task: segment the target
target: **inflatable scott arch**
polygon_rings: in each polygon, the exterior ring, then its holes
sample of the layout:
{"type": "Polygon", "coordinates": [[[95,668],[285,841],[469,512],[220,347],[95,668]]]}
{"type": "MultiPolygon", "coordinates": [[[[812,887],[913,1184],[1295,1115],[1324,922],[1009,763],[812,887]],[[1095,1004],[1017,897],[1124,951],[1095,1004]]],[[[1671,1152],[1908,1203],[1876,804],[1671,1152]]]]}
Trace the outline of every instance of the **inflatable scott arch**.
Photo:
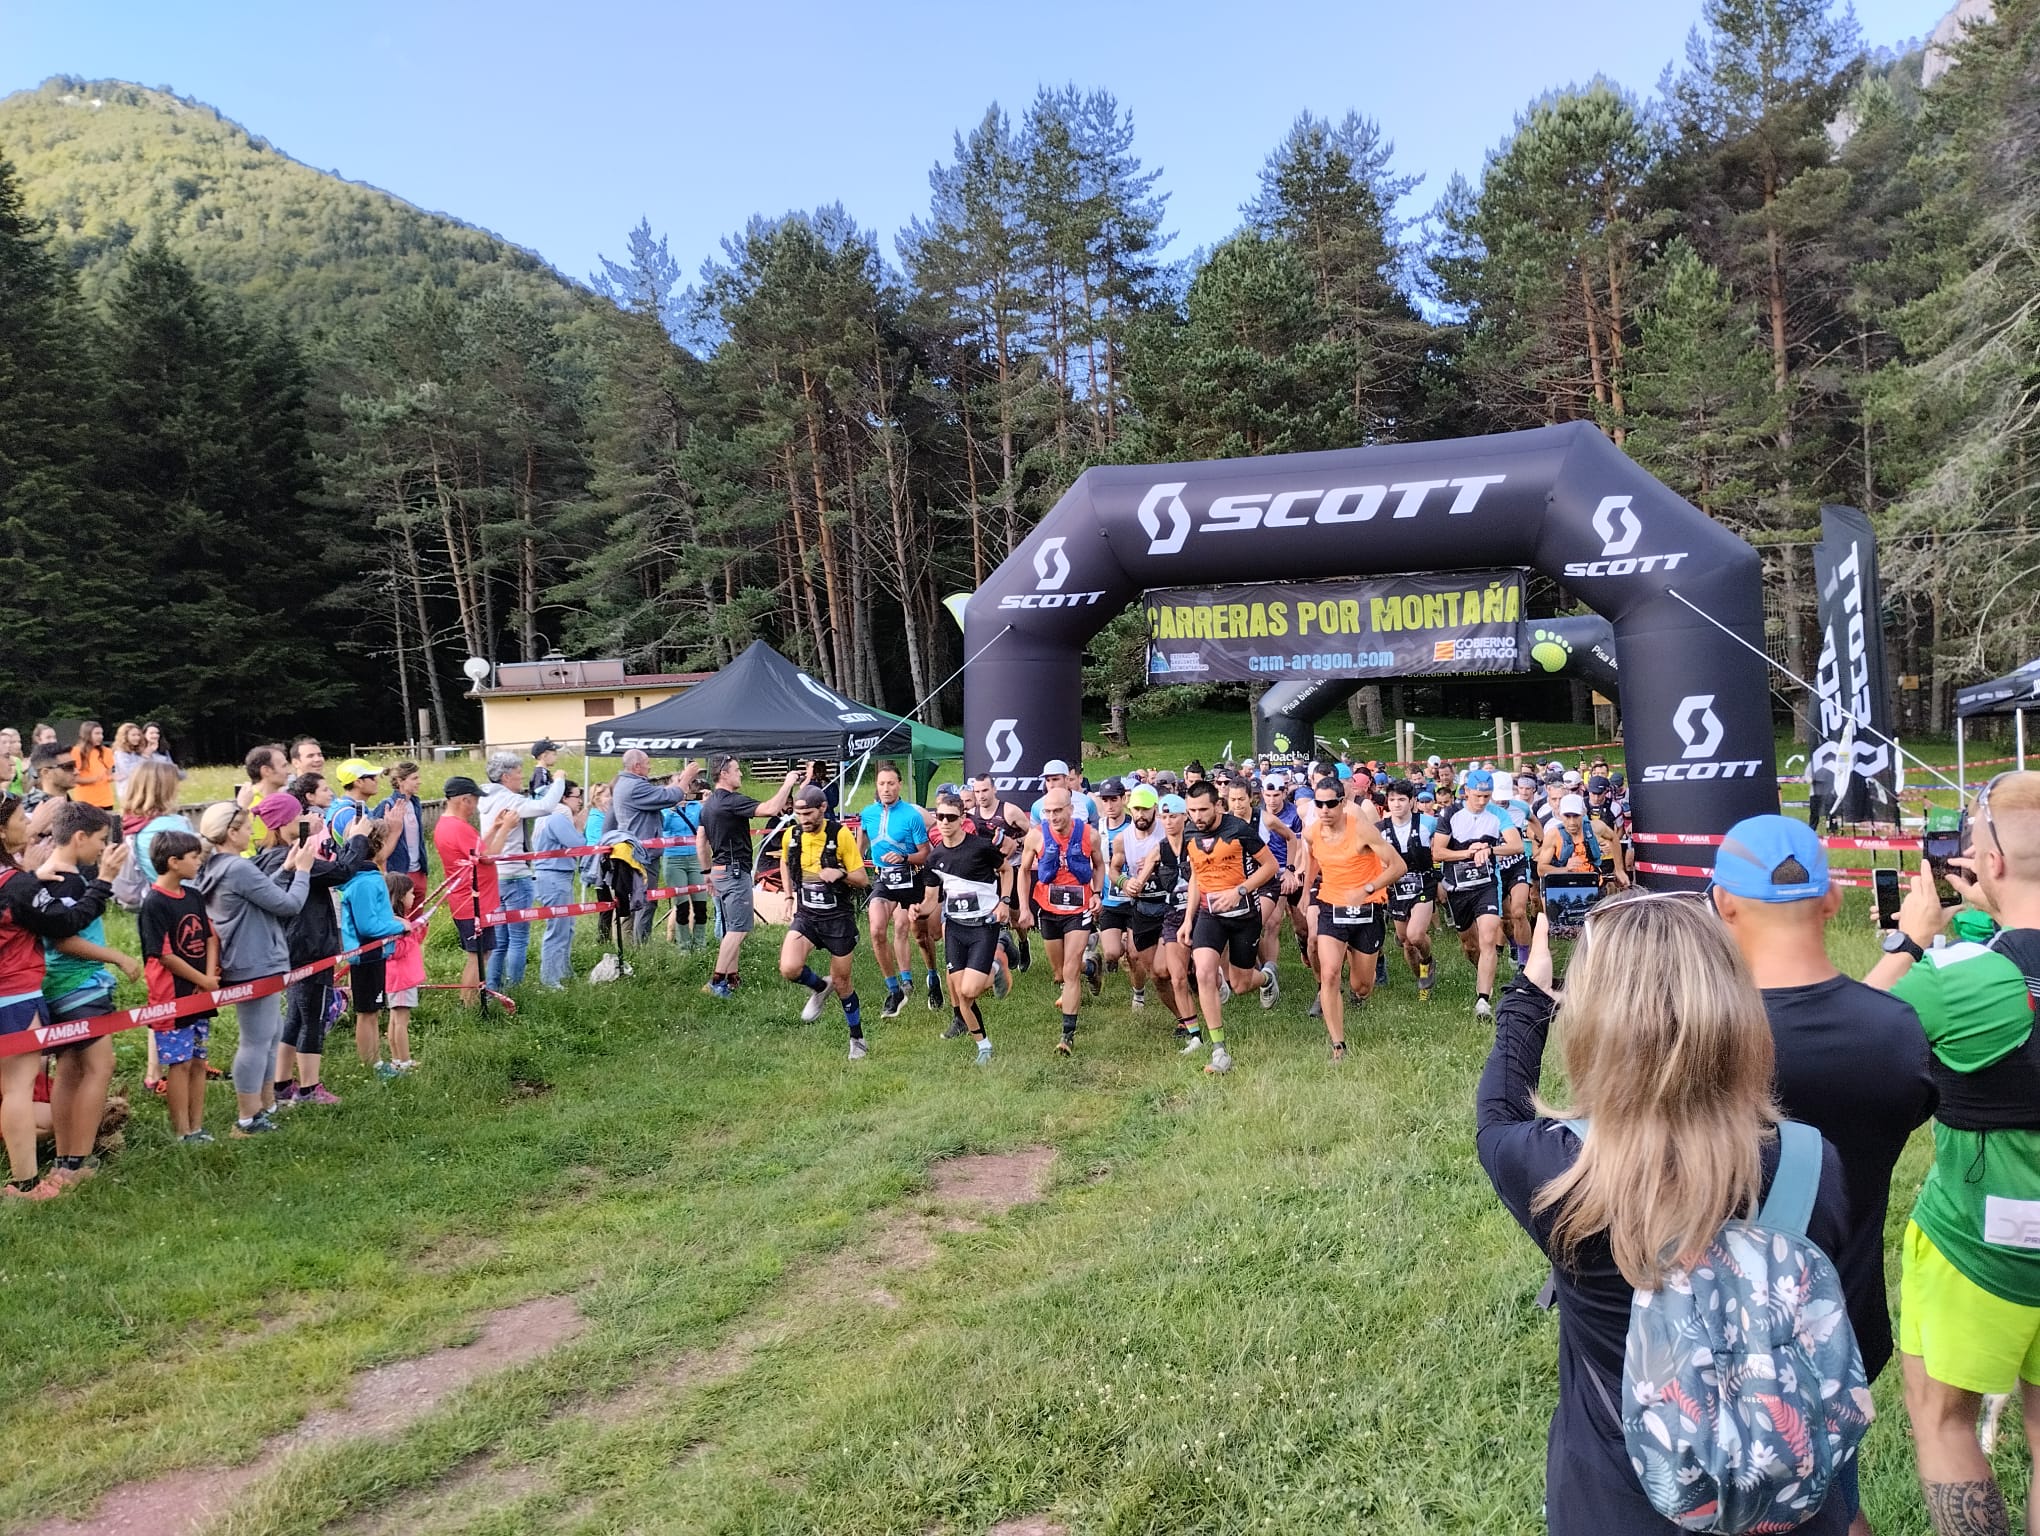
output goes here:
{"type": "Polygon", "coordinates": [[[1757,551],[1652,478],[1591,424],[1574,423],[1486,437],[1175,465],[1098,467],[1088,470],[966,604],[966,767],[1023,796],[1037,790],[1048,758],[1079,759],[1084,645],[1147,587],[1522,565],[1550,575],[1611,622],[1620,659],[1626,759],[1638,831],[1719,833],[1744,816],[1778,809],[1757,551]]]}

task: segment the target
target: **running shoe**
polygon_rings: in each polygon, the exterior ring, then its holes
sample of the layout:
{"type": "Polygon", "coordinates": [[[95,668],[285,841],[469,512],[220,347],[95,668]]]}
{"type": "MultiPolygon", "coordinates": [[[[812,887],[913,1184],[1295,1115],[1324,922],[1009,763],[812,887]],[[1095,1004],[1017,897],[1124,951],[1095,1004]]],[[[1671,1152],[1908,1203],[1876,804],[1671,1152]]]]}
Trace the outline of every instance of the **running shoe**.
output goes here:
{"type": "Polygon", "coordinates": [[[1341,1041],[1332,1043],[1331,1050],[1331,1060],[1335,1063],[1343,1063],[1347,1056],[1347,1047],[1345,1042],[1341,1041]]]}
{"type": "Polygon", "coordinates": [[[992,1044],[987,1038],[978,1042],[975,1064],[981,1066],[988,1064],[992,1057],[992,1044]]]}
{"type": "Polygon", "coordinates": [[[374,1066],[373,1071],[378,1077],[388,1080],[400,1075],[400,1070],[394,1061],[378,1061],[374,1066]]]}
{"type": "Polygon", "coordinates": [[[1055,1053],[1061,1056],[1068,1057],[1073,1054],[1073,1041],[1068,1037],[1062,1037],[1055,1046],[1055,1053]]]}
{"type": "Polygon", "coordinates": [[[1233,1065],[1231,1057],[1223,1045],[1213,1047],[1211,1058],[1204,1068],[1206,1074],[1222,1075],[1229,1072],[1233,1065]]]}
{"type": "Polygon", "coordinates": [[[167,1079],[159,1078],[149,1082],[145,1085],[149,1091],[159,1096],[167,1095],[168,1086],[167,1079]]]}
{"type": "Polygon", "coordinates": [[[1184,1036],[1185,1043],[1181,1047],[1179,1054],[1186,1055],[1194,1054],[1201,1050],[1205,1043],[1201,1034],[1197,1032],[1191,1032],[1184,1036]]]}
{"type": "Polygon", "coordinates": [[[317,1106],[330,1106],[337,1105],[341,1102],[340,1098],[325,1087],[322,1083],[315,1084],[309,1089],[300,1089],[295,1098],[296,1103],[317,1106]]]}
{"type": "Polygon", "coordinates": [[[881,1013],[881,1019],[896,1019],[905,1007],[906,995],[902,989],[896,987],[887,989],[881,1013]]]}
{"type": "Polygon", "coordinates": [[[851,1040],[849,1047],[848,1060],[853,1061],[862,1061],[868,1056],[868,1048],[866,1042],[861,1038],[851,1040]]]}
{"type": "Polygon", "coordinates": [[[965,1023],[960,1013],[953,1013],[950,1023],[941,1036],[945,1041],[960,1038],[967,1032],[965,1023]]]}
{"type": "Polygon", "coordinates": [[[1271,963],[1261,967],[1261,974],[1266,978],[1260,990],[1260,1005],[1265,1010],[1272,1009],[1277,1003],[1280,993],[1279,979],[1275,966],[1271,963]]]}
{"type": "Polygon", "coordinates": [[[709,995],[725,1000],[733,998],[735,994],[734,988],[727,980],[722,981],[710,981],[702,990],[709,995]]]}
{"type": "Polygon", "coordinates": [[[1314,1020],[1322,1018],[1323,1008],[1322,993],[1315,995],[1307,1012],[1307,1017],[1314,1020]]]}
{"type": "Polygon", "coordinates": [[[1230,1001],[1234,995],[1228,979],[1222,974],[1219,991],[1221,1006],[1230,1001]]]}
{"type": "Polygon", "coordinates": [[[54,1184],[59,1190],[71,1188],[86,1181],[96,1173],[97,1168],[82,1165],[76,1168],[55,1167],[43,1179],[43,1184],[54,1184]]]}
{"type": "Polygon", "coordinates": [[[64,1191],[64,1186],[54,1181],[52,1177],[44,1177],[25,1190],[12,1183],[4,1185],[4,1198],[25,1201],[43,1201],[59,1197],[64,1191]]]}
{"type": "Polygon", "coordinates": [[[1000,1000],[1009,994],[1011,983],[1010,972],[1002,959],[995,958],[991,978],[993,995],[1000,1000]]]}
{"type": "Polygon", "coordinates": [[[237,1121],[234,1128],[230,1133],[230,1139],[247,1139],[260,1135],[272,1133],[280,1128],[264,1114],[259,1114],[251,1120],[243,1122],[237,1121]]]}
{"type": "Polygon", "coordinates": [[[207,1145],[216,1143],[216,1138],[206,1131],[199,1129],[178,1138],[179,1143],[185,1145],[207,1145]]]}
{"type": "Polygon", "coordinates": [[[1146,1004],[1146,994],[1144,988],[1135,988],[1131,990],[1130,1005],[1135,1010],[1145,1009],[1146,1004]]]}
{"type": "Polygon", "coordinates": [[[800,1015],[801,1021],[805,1023],[813,1023],[819,1019],[827,1006],[829,992],[827,988],[812,991],[802,1007],[800,1015]]]}
{"type": "Polygon", "coordinates": [[[1097,956],[1087,954],[1084,961],[1083,970],[1085,982],[1092,997],[1098,997],[1102,989],[1102,970],[1097,956]]]}
{"type": "Polygon", "coordinates": [[[926,1000],[929,1011],[939,1012],[944,1004],[943,990],[939,974],[932,970],[927,974],[926,1000]]]}
{"type": "Polygon", "coordinates": [[[416,1071],[418,1064],[415,1060],[409,1058],[392,1062],[398,1075],[408,1075],[416,1071]]]}
{"type": "Polygon", "coordinates": [[[1018,960],[1016,968],[1019,973],[1024,974],[1031,969],[1031,948],[1027,938],[1023,935],[1018,942],[1018,960]]]}
{"type": "Polygon", "coordinates": [[[285,1085],[275,1089],[275,1101],[272,1108],[279,1111],[293,1107],[298,1096],[296,1088],[292,1085],[285,1085]]]}
{"type": "Polygon", "coordinates": [[[1476,1017],[1482,1019],[1491,1019],[1494,1015],[1489,999],[1480,996],[1476,1001],[1474,1011],[1476,1017]]]}

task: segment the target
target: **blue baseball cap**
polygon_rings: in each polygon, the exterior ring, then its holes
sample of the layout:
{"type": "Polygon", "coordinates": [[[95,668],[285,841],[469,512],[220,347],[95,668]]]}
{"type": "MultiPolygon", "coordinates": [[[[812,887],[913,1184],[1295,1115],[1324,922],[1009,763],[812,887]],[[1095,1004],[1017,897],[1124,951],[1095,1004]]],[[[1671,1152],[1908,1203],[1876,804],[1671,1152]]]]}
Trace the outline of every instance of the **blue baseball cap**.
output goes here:
{"type": "Polygon", "coordinates": [[[1160,804],[1160,810],[1167,814],[1183,814],[1187,812],[1187,801],[1180,795],[1171,794],[1161,797],[1160,804]]]}
{"type": "Polygon", "coordinates": [[[1744,819],[1729,830],[1716,853],[1713,882],[1734,896],[1769,903],[1788,903],[1818,898],[1829,890],[1829,871],[1825,848],[1812,827],[1781,815],[1767,814],[1744,819]]]}
{"type": "Polygon", "coordinates": [[[1351,767],[1343,762],[1337,762],[1335,766],[1335,775],[1341,781],[1349,780],[1352,773],[1351,767]]]}
{"type": "Polygon", "coordinates": [[[1433,790],[1427,787],[1420,790],[1416,796],[1417,802],[1436,804],[1436,796],[1433,790]]]}
{"type": "Polygon", "coordinates": [[[1464,787],[1469,790],[1493,791],[1493,775],[1485,769],[1476,769],[1467,774],[1464,781],[1464,787]]]}

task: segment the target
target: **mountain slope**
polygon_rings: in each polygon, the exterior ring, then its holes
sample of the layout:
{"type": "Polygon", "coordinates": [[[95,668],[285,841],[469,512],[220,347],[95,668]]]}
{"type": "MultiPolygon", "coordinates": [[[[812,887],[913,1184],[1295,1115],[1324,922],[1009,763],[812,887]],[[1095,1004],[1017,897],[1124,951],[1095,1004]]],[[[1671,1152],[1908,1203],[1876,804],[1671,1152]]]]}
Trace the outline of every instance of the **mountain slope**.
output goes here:
{"type": "Polygon", "coordinates": [[[53,219],[89,294],[95,296],[129,244],[158,234],[208,282],[263,301],[313,331],[374,309],[384,295],[423,282],[465,291],[502,282],[563,311],[578,306],[580,292],[537,256],[478,228],[415,207],[379,189],[321,172],[292,159],[206,105],[128,83],[58,77],[0,100],[0,152],[16,164],[30,211],[53,219]]]}

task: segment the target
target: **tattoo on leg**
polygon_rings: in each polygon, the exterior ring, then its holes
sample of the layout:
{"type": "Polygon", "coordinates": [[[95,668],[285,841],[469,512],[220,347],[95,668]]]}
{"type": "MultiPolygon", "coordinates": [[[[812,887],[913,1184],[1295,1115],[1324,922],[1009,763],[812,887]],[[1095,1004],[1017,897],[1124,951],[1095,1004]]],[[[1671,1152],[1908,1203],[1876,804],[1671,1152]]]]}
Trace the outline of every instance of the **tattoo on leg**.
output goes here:
{"type": "Polygon", "coordinates": [[[1993,1480],[1986,1480],[1957,1483],[1924,1482],[1923,1487],[1931,1523],[1936,1536],[2010,1536],[2008,1510],[2001,1492],[1993,1480]]]}

